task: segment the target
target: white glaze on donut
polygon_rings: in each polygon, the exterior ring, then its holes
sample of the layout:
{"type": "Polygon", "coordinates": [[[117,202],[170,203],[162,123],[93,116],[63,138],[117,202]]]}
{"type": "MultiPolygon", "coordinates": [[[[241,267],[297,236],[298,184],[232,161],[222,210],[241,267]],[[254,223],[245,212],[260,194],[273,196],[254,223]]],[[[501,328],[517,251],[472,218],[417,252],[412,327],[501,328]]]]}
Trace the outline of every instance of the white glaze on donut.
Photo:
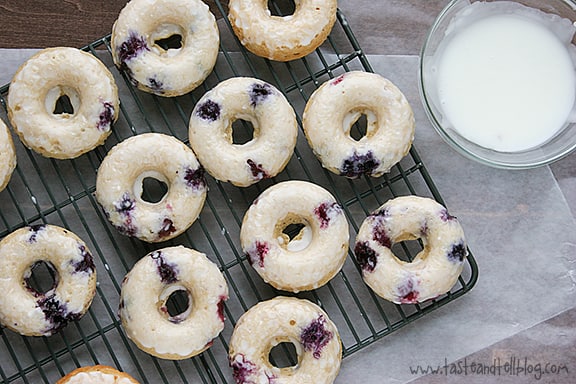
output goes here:
{"type": "Polygon", "coordinates": [[[303,127],[309,144],[324,167],[336,174],[355,179],[363,174],[378,177],[389,171],[391,167],[399,161],[408,153],[414,137],[415,125],[412,110],[406,98],[397,87],[388,80],[377,74],[356,71],[347,73],[324,83],[314,92],[307,103],[303,116],[303,127]],[[366,135],[357,141],[350,136],[351,126],[359,119],[362,114],[366,115],[367,123],[366,135]]]}
{"type": "Polygon", "coordinates": [[[139,89],[162,96],[178,96],[189,92],[201,84],[211,72],[216,62],[219,46],[219,34],[214,15],[210,11],[208,6],[200,0],[131,0],[122,10],[113,27],[111,41],[113,58],[117,67],[124,72],[139,89]],[[177,35],[181,37],[181,48],[164,49],[157,42],[177,35]]]}
{"type": "Polygon", "coordinates": [[[150,242],[160,242],[176,237],[190,227],[197,218],[204,204],[207,188],[204,176],[204,170],[200,165],[191,149],[174,137],[157,133],[145,133],[125,140],[112,148],[104,159],[98,170],[96,185],[96,197],[110,221],[122,234],[150,242]],[[151,177],[167,184],[168,190],[161,200],[155,203],[142,200],[142,182],[145,177],[151,177]]]}
{"type": "Polygon", "coordinates": [[[362,271],[365,282],[380,296],[395,303],[416,303],[432,299],[449,291],[456,282],[463,269],[464,261],[468,253],[463,230],[456,218],[448,214],[446,208],[432,199],[415,196],[403,196],[388,201],[366,218],[361,226],[356,239],[355,254],[362,271]],[[395,256],[390,248],[398,241],[421,239],[425,248],[416,255],[412,262],[405,262],[395,256]]]}
{"type": "Polygon", "coordinates": [[[14,144],[12,137],[8,128],[4,121],[0,120],[0,192],[6,187],[10,180],[13,172],[16,166],[17,160],[14,144]]]}
{"type": "Polygon", "coordinates": [[[263,179],[273,177],[283,170],[293,154],[298,132],[298,128],[294,110],[282,93],[270,84],[258,79],[243,77],[226,79],[204,95],[197,103],[191,115],[189,126],[190,145],[209,174],[221,181],[227,181],[237,186],[246,187],[263,179]],[[234,144],[232,136],[232,123],[238,119],[250,122],[253,127],[253,139],[243,144],[234,144]]]}
{"type": "Polygon", "coordinates": [[[0,241],[0,314],[0,323],[11,330],[27,336],[49,336],[59,331],[69,323],[82,317],[90,305],[94,296],[96,287],[96,271],[91,253],[84,242],[69,230],[52,225],[37,225],[16,230],[0,241]],[[43,293],[36,291],[30,284],[32,268],[39,262],[44,262],[55,274],[54,287],[43,293]]]}
{"type": "Polygon", "coordinates": [[[153,251],[137,262],[122,282],[120,309],[120,318],[128,336],[140,349],[160,358],[176,360],[185,359],[198,354],[210,347],[213,339],[224,329],[224,302],[228,297],[228,289],[226,281],[217,266],[202,253],[182,246],[176,246],[153,251]],[[174,317],[169,314],[166,304],[171,292],[182,290],[188,293],[189,301],[189,310],[174,317]]]}
{"type": "Polygon", "coordinates": [[[126,373],[117,370],[111,367],[102,365],[83,367],[76,369],[57,381],[56,384],[139,384],[136,380],[126,373]]]}
{"type": "Polygon", "coordinates": [[[296,0],[294,14],[287,16],[273,16],[268,8],[268,0],[229,0],[229,17],[234,32],[245,47],[256,55],[279,61],[288,61],[298,59],[312,52],[322,44],[332,29],[336,19],[337,0],[296,0]]]}
{"type": "Polygon", "coordinates": [[[292,180],[279,183],[270,187],[261,194],[250,207],[244,216],[240,236],[242,248],[253,267],[265,281],[278,289],[295,292],[317,288],[325,284],[338,273],[345,261],[348,249],[349,237],[349,227],[342,208],[327,190],[309,182],[292,180]],[[291,242],[289,236],[283,232],[290,224],[301,224],[305,227],[291,242]]]}
{"type": "Polygon", "coordinates": [[[233,370],[234,379],[237,384],[328,384],[333,383],[340,369],[342,349],[338,330],[325,312],[318,306],[307,300],[281,296],[257,304],[251,308],[238,320],[230,341],[229,352],[230,364],[233,370]],[[282,342],[294,343],[299,360],[295,367],[278,368],[271,364],[268,357],[271,349],[282,342]]]}
{"type": "Polygon", "coordinates": [[[116,84],[111,74],[102,62],[91,54],[74,48],[64,47],[43,49],[22,64],[14,76],[10,85],[8,97],[8,115],[14,129],[24,144],[33,150],[47,157],[62,159],[74,158],[93,149],[104,142],[111,132],[111,127],[118,114],[119,102],[116,84]],[[74,109],[73,113],[53,114],[57,100],[64,95],[68,96],[74,109]]]}

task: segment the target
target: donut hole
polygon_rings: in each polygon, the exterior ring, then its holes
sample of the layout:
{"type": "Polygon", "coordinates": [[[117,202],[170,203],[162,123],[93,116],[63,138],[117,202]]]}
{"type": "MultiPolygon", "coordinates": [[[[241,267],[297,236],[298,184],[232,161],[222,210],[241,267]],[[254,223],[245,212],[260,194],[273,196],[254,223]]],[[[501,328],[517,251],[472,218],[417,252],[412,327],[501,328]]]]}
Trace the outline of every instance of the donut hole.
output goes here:
{"type": "Polygon", "coordinates": [[[184,287],[178,285],[174,285],[166,288],[160,296],[161,302],[160,311],[171,323],[179,323],[185,320],[190,314],[192,310],[192,298],[189,291],[184,287]]]}
{"type": "Polygon", "coordinates": [[[281,247],[291,252],[297,252],[305,249],[312,243],[312,230],[306,221],[301,218],[294,216],[285,219],[278,223],[275,231],[279,243],[281,247]]]}
{"type": "Polygon", "coordinates": [[[160,54],[171,54],[180,50],[184,45],[184,34],[182,29],[180,26],[173,24],[160,24],[151,35],[151,39],[153,42],[153,49],[160,54]]]}
{"type": "MultiPolygon", "coordinates": [[[[391,250],[398,259],[409,263],[413,262],[416,255],[417,255],[425,249],[423,245],[422,239],[416,238],[406,238],[396,242],[392,244],[391,250]]],[[[418,258],[424,258],[427,253],[422,253],[418,258]]]]}
{"type": "Polygon", "coordinates": [[[346,134],[353,140],[357,142],[361,141],[364,137],[369,138],[376,132],[377,126],[376,116],[372,111],[360,109],[362,110],[352,110],[346,115],[343,124],[343,128],[346,134]]]}
{"type": "Polygon", "coordinates": [[[66,86],[56,86],[49,90],[46,96],[45,103],[46,111],[50,114],[63,118],[67,118],[69,116],[74,115],[75,111],[78,111],[80,106],[80,97],[78,92],[74,88],[66,86]]]}
{"type": "Polygon", "coordinates": [[[290,368],[294,369],[298,364],[299,360],[299,355],[296,346],[293,342],[289,341],[284,341],[275,345],[270,349],[269,353],[268,358],[271,364],[276,367],[281,369],[286,368],[290,368]]]}
{"type": "Polygon", "coordinates": [[[269,11],[272,16],[284,17],[295,14],[296,9],[296,4],[294,0],[268,0],[267,7],[269,11]]]}
{"type": "Polygon", "coordinates": [[[231,130],[231,134],[232,144],[237,145],[243,145],[250,142],[254,139],[254,127],[253,123],[249,120],[241,119],[237,119],[232,123],[231,130]]]}
{"type": "Polygon", "coordinates": [[[151,204],[160,204],[166,197],[169,190],[169,183],[166,177],[161,173],[154,171],[143,172],[135,181],[134,188],[134,194],[143,202],[151,204]]]}
{"type": "Polygon", "coordinates": [[[42,295],[54,290],[58,283],[58,274],[53,264],[46,261],[41,260],[34,263],[25,271],[24,280],[26,288],[33,293],[42,295]]]}

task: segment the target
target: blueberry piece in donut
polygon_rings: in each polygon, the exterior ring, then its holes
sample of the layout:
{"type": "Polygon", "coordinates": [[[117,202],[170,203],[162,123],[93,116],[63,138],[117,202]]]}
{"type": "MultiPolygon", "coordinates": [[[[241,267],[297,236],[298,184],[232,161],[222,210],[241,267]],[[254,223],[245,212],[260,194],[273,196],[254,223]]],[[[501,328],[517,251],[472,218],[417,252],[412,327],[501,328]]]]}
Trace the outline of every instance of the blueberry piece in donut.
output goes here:
{"type": "Polygon", "coordinates": [[[169,218],[165,218],[162,223],[162,225],[159,231],[158,232],[158,238],[161,239],[169,237],[173,234],[177,232],[177,228],[174,225],[173,221],[169,218]]]}
{"type": "Polygon", "coordinates": [[[340,168],[340,175],[350,178],[359,178],[362,174],[370,175],[380,166],[380,162],[373,155],[372,151],[369,151],[365,154],[359,154],[356,152],[351,156],[343,161],[343,163],[340,168]]]}
{"type": "Polygon", "coordinates": [[[252,247],[246,252],[248,260],[251,265],[257,265],[261,268],[264,268],[264,262],[265,258],[269,252],[270,248],[269,244],[260,241],[256,241],[252,247]]]}
{"type": "Polygon", "coordinates": [[[61,303],[58,299],[53,296],[45,296],[37,302],[38,306],[42,311],[46,320],[50,323],[50,327],[43,331],[49,334],[56,333],[62,329],[70,322],[78,320],[81,316],[81,314],[69,312],[65,303],[61,303]]]}
{"type": "Polygon", "coordinates": [[[34,243],[36,242],[38,233],[46,228],[46,225],[44,224],[37,224],[39,225],[35,225],[29,226],[29,231],[31,232],[29,237],[28,240],[29,243],[34,243]]]}
{"type": "Polygon", "coordinates": [[[131,31],[129,36],[127,40],[121,43],[118,49],[118,55],[121,65],[125,66],[127,61],[131,60],[138,56],[144,51],[148,51],[150,50],[147,44],[145,36],[138,35],[135,31],[131,31]]]}
{"type": "Polygon", "coordinates": [[[458,219],[454,216],[450,215],[447,209],[442,209],[440,213],[441,220],[445,222],[454,220],[458,219]]]}
{"type": "Polygon", "coordinates": [[[221,296],[218,303],[218,315],[219,319],[223,322],[225,322],[225,313],[224,315],[225,307],[225,301],[229,298],[226,296],[221,296]]]}
{"type": "Polygon", "coordinates": [[[164,84],[155,77],[149,77],[147,80],[147,84],[149,88],[154,92],[152,93],[160,94],[164,93],[164,84]]]}
{"type": "Polygon", "coordinates": [[[99,131],[106,131],[110,130],[112,124],[115,119],[115,111],[113,103],[109,102],[104,102],[102,111],[99,116],[99,119],[97,127],[99,131]]]}
{"type": "Polygon", "coordinates": [[[417,283],[412,278],[408,278],[403,284],[397,287],[397,291],[398,297],[399,302],[403,304],[413,304],[418,302],[419,295],[419,291],[417,289],[417,283]]]}
{"type": "Polygon", "coordinates": [[[247,163],[255,180],[259,180],[266,179],[270,177],[261,164],[256,163],[254,160],[248,158],[247,163]]]}
{"type": "Polygon", "coordinates": [[[184,178],[187,186],[194,190],[198,190],[202,189],[206,187],[205,170],[202,166],[196,167],[198,168],[187,167],[185,171],[184,178]]]}
{"type": "Polygon", "coordinates": [[[178,279],[178,271],[177,267],[167,262],[164,258],[161,251],[155,251],[150,254],[151,258],[155,260],[157,267],[157,271],[163,283],[170,284],[175,283],[178,279]]]}
{"type": "Polygon", "coordinates": [[[237,384],[243,384],[247,383],[250,376],[255,372],[256,366],[251,362],[247,360],[243,354],[238,354],[230,359],[230,365],[233,371],[233,378],[237,384]]]}
{"type": "Polygon", "coordinates": [[[452,245],[449,250],[447,256],[449,260],[455,263],[461,263],[466,258],[467,254],[468,254],[466,245],[462,242],[459,242],[452,245]]]}
{"type": "Polygon", "coordinates": [[[321,229],[326,229],[329,225],[332,220],[336,217],[342,213],[342,207],[336,202],[324,202],[315,208],[314,212],[316,216],[319,220],[321,229]]]}
{"type": "Polygon", "coordinates": [[[83,244],[79,244],[78,247],[81,259],[79,262],[73,263],[74,272],[78,273],[82,272],[86,273],[90,273],[94,272],[95,268],[93,257],[89,250],[83,244]]]}
{"type": "Polygon", "coordinates": [[[267,97],[273,93],[273,89],[271,85],[267,83],[256,83],[252,85],[249,93],[250,97],[250,103],[252,107],[256,107],[259,104],[266,100],[267,97]]]}
{"type": "Polygon", "coordinates": [[[362,270],[368,272],[373,272],[377,264],[377,255],[374,249],[371,248],[368,242],[357,242],[355,246],[354,252],[359,265],[362,270]]]}
{"type": "Polygon", "coordinates": [[[392,243],[390,238],[385,227],[385,226],[380,223],[378,223],[374,225],[373,230],[373,240],[377,242],[381,245],[387,248],[391,248],[392,243]]]}
{"type": "Polygon", "coordinates": [[[127,191],[122,196],[121,200],[117,202],[114,203],[114,206],[117,212],[123,215],[129,216],[131,211],[135,210],[135,201],[130,195],[127,191]]]}
{"type": "Polygon", "coordinates": [[[221,110],[221,106],[217,103],[209,99],[196,107],[195,115],[204,120],[213,122],[217,120],[220,116],[221,110]]]}
{"type": "Polygon", "coordinates": [[[137,234],[138,230],[138,228],[134,225],[131,217],[127,217],[121,225],[114,224],[114,227],[122,234],[129,237],[133,237],[137,234]]]}
{"type": "Polygon", "coordinates": [[[319,359],[322,353],[322,349],[329,343],[333,336],[332,332],[325,328],[326,321],[323,315],[321,315],[303,330],[300,336],[300,341],[306,351],[312,351],[314,358],[319,359]]]}

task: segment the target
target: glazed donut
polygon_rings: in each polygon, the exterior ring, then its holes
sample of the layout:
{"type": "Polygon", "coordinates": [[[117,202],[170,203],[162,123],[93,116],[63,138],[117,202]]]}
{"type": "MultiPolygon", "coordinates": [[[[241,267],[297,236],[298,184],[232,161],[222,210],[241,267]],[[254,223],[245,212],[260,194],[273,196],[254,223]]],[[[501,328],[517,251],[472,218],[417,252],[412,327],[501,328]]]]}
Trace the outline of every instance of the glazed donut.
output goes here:
{"type": "Polygon", "coordinates": [[[16,152],[13,140],[9,130],[5,123],[0,118],[0,191],[4,190],[9,182],[17,162],[16,152]]]}
{"type": "Polygon", "coordinates": [[[135,237],[147,242],[161,242],[175,237],[187,230],[198,217],[206,199],[207,188],[203,170],[191,149],[174,137],[158,133],[145,133],[125,140],[112,148],[102,162],[98,170],[96,182],[96,197],[111,224],[126,236],[135,237]],[[167,184],[168,190],[161,200],[155,203],[142,199],[143,181],[147,178],[152,178],[167,184]]]}
{"type": "Polygon", "coordinates": [[[110,134],[112,124],[116,121],[119,102],[117,88],[111,73],[101,61],[91,54],[74,48],[67,47],[46,48],[37,53],[20,66],[11,82],[7,101],[8,115],[15,131],[26,146],[46,157],[65,159],[75,158],[102,144],[110,134]],[[58,99],[67,95],[73,108],[73,113],[53,113],[58,99]]]}
{"type": "Polygon", "coordinates": [[[228,298],[228,289],[226,281],[216,265],[200,252],[180,246],[175,246],[154,251],[138,261],[124,279],[121,288],[120,315],[123,326],[129,338],[141,349],[150,354],[164,359],[179,360],[197,355],[210,347],[213,339],[224,329],[224,303],[228,298]],[[180,314],[171,315],[167,307],[167,302],[171,294],[178,291],[184,291],[188,297],[188,308],[180,314]]]}
{"type": "Polygon", "coordinates": [[[56,384],[140,384],[135,379],[126,373],[117,370],[111,367],[103,365],[97,365],[93,366],[90,366],[78,368],[72,371],[57,381],[56,384]]]}
{"type": "Polygon", "coordinates": [[[388,80],[376,74],[357,71],[343,74],[321,85],[312,95],[307,103],[303,116],[303,127],[310,146],[325,168],[336,174],[358,179],[362,174],[378,177],[389,171],[391,167],[399,161],[408,153],[414,137],[415,125],[412,109],[405,97],[397,87],[388,80]],[[357,141],[350,135],[351,127],[363,114],[367,117],[367,126],[366,135],[357,141]]]}
{"type": "Polygon", "coordinates": [[[191,115],[189,126],[189,135],[190,145],[209,174],[221,181],[227,181],[237,186],[246,187],[263,179],[273,177],[282,171],[292,156],[296,143],[298,128],[294,110],[282,93],[273,86],[261,80],[243,77],[236,77],[224,81],[208,92],[198,101],[191,115]],[[240,145],[233,143],[232,132],[232,123],[239,119],[249,121],[253,127],[253,137],[251,141],[240,145]]]}
{"type": "Polygon", "coordinates": [[[7,236],[0,241],[0,314],[0,323],[6,327],[25,336],[49,336],[61,330],[71,321],[79,320],[88,309],[94,297],[96,288],[96,271],[93,258],[86,244],[72,232],[54,225],[37,225],[18,229],[7,236]],[[39,292],[31,285],[32,269],[43,262],[55,273],[54,285],[45,292],[39,292]]]}
{"type": "Polygon", "coordinates": [[[141,90],[158,95],[168,97],[186,94],[200,85],[212,71],[217,59],[219,47],[219,33],[214,16],[207,5],[200,0],[131,0],[121,11],[112,29],[111,42],[112,55],[115,65],[128,76],[132,83],[141,90]],[[180,41],[173,46],[161,44],[163,40],[180,36],[180,41]]]}
{"type": "Polygon", "coordinates": [[[242,222],[240,236],[242,248],[252,266],[265,281],[278,289],[295,292],[315,289],[325,284],[339,272],[345,261],[349,242],[349,227],[342,208],[330,193],[323,188],[309,182],[292,180],[279,183],[270,187],[261,194],[248,209],[242,222]],[[302,226],[298,234],[291,239],[285,232],[291,224],[302,226]]]}
{"type": "Polygon", "coordinates": [[[312,52],[323,43],[332,29],[336,20],[337,0],[296,0],[294,14],[283,17],[272,15],[268,7],[267,0],[230,0],[228,17],[234,32],[243,46],[256,55],[278,61],[289,61],[303,57],[312,52]]]}
{"type": "Polygon", "coordinates": [[[449,214],[444,206],[429,198],[413,196],[403,196],[390,200],[369,215],[362,224],[357,236],[354,252],[366,283],[378,295],[392,302],[408,304],[422,302],[448,292],[456,282],[463,268],[464,261],[468,253],[463,230],[457,219],[449,214]],[[410,262],[402,261],[395,256],[391,248],[398,241],[421,239],[425,248],[410,262]]]}
{"type": "Polygon", "coordinates": [[[303,384],[332,384],[339,372],[342,355],[342,346],[337,328],[322,309],[308,300],[280,296],[270,300],[258,303],[241,316],[234,329],[229,346],[229,358],[236,384],[262,383],[303,384]],[[294,343],[298,357],[298,363],[293,367],[278,368],[271,364],[268,358],[271,348],[283,342],[294,343]]]}

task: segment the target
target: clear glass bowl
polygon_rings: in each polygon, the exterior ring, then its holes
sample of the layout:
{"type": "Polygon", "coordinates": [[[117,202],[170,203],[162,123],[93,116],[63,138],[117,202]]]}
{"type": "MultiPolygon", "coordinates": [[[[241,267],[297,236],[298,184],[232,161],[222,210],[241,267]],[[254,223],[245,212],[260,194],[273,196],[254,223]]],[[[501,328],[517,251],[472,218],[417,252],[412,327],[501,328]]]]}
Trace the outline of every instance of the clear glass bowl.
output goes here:
{"type": "MultiPolygon", "coordinates": [[[[513,169],[527,169],[549,164],[566,156],[576,148],[576,123],[568,123],[551,138],[537,147],[521,151],[507,152],[496,151],[479,145],[466,139],[450,125],[444,113],[435,88],[437,73],[435,66],[436,54],[441,47],[451,21],[456,14],[478,0],[453,0],[440,13],[429,31],[421,52],[420,57],[419,89],[424,108],[433,126],[442,138],[459,153],[469,158],[484,164],[498,168],[513,169]]],[[[571,0],[520,0],[514,2],[549,13],[556,14],[573,22],[576,20],[576,2],[571,0]]],[[[572,41],[573,46],[576,42],[576,36],[572,41]]]]}

